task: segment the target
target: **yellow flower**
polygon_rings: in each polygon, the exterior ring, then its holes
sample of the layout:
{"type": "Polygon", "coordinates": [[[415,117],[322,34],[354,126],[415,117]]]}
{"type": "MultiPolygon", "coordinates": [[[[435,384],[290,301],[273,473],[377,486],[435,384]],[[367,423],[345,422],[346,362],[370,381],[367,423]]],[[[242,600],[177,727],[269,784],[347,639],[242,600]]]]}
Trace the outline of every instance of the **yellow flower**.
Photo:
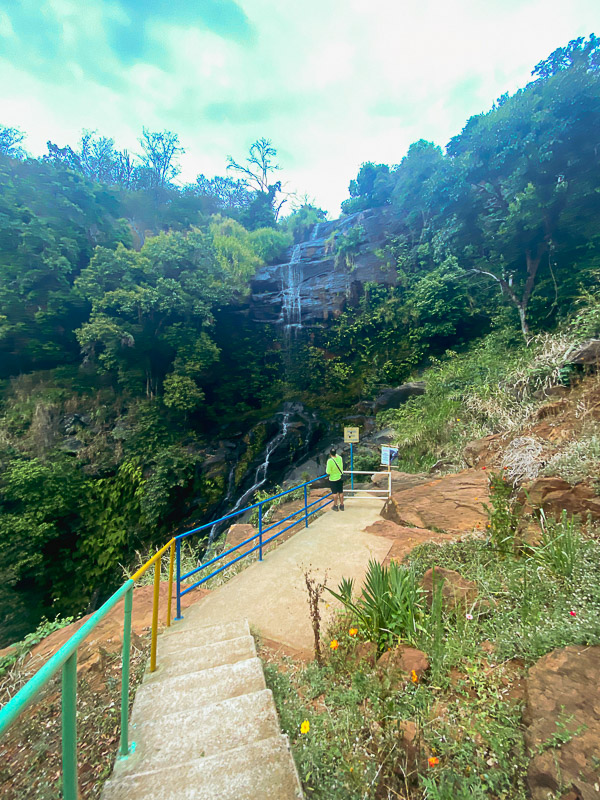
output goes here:
{"type": "Polygon", "coordinates": [[[337,649],[339,645],[338,641],[334,639],[330,643],[330,649],[335,650],[337,649]]]}
{"type": "Polygon", "coordinates": [[[358,631],[358,629],[356,628],[350,628],[349,631],[349,635],[352,636],[352,637],[357,635],[358,631]]]}
{"type": "Polygon", "coordinates": [[[417,682],[418,684],[418,677],[414,669],[411,672],[411,681],[416,684],[417,682]]]}
{"type": "Polygon", "coordinates": [[[310,724],[308,720],[304,720],[301,724],[300,730],[301,734],[306,734],[309,732],[310,728],[310,724]]]}
{"type": "Polygon", "coordinates": [[[460,418],[457,418],[456,421],[460,421],[460,418]]]}

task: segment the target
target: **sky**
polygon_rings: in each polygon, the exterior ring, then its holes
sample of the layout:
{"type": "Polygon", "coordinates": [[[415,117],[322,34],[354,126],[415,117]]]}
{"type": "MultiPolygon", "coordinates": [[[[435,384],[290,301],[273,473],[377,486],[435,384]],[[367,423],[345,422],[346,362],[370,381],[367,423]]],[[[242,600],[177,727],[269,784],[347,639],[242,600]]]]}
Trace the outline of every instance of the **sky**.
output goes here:
{"type": "Polygon", "coordinates": [[[364,161],[398,164],[413,141],[423,138],[443,146],[460,131],[469,117],[488,110],[500,95],[527,85],[533,66],[573,38],[600,32],[599,0],[322,0],[11,0],[0,0],[0,123],[26,131],[25,148],[36,157],[46,152],[46,140],[75,147],[84,128],[114,138],[117,148],[137,152],[142,128],[175,131],[186,151],[181,160],[181,182],[194,181],[197,174],[225,175],[227,155],[243,160],[252,142],[264,136],[277,148],[284,187],[338,217],[340,202],[348,196],[348,185],[364,161]]]}

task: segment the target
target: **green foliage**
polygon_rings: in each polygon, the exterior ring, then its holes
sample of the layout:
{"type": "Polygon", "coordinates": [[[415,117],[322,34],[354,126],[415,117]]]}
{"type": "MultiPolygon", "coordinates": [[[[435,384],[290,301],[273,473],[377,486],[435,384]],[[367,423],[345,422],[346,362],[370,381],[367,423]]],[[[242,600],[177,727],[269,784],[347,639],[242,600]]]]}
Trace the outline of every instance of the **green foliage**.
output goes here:
{"type": "Polygon", "coordinates": [[[283,259],[286,249],[292,244],[292,237],[287,233],[271,228],[259,228],[251,232],[249,236],[249,240],[255,252],[262,262],[269,264],[281,263],[283,259]]]}
{"type": "Polygon", "coordinates": [[[568,518],[566,510],[563,510],[560,520],[547,517],[542,509],[540,515],[540,523],[542,534],[539,544],[532,548],[531,558],[542,567],[546,569],[555,577],[566,579],[571,579],[580,559],[580,551],[584,546],[579,529],[578,523],[575,517],[568,518]]]}
{"type": "Polygon", "coordinates": [[[491,543],[500,553],[510,553],[514,551],[515,545],[515,538],[518,527],[519,515],[519,510],[512,499],[512,487],[505,475],[491,472],[489,476],[489,489],[490,505],[484,504],[489,519],[488,528],[491,543]]]}
{"type": "Polygon", "coordinates": [[[14,643],[11,650],[5,655],[0,658],[0,677],[6,674],[15,664],[23,659],[31,650],[36,645],[52,633],[69,625],[73,622],[74,617],[69,617],[61,618],[57,616],[53,622],[43,617],[35,630],[27,634],[21,641],[14,643]]]}
{"type": "Polygon", "coordinates": [[[355,602],[348,598],[352,588],[348,580],[340,585],[337,592],[327,589],[335,598],[344,604],[345,608],[354,614],[361,632],[365,637],[377,643],[380,649],[396,643],[398,639],[413,642],[420,629],[420,623],[423,613],[422,591],[419,587],[413,571],[393,562],[387,567],[372,559],[369,563],[361,595],[355,602]]]}
{"type": "Polygon", "coordinates": [[[303,203],[300,207],[296,209],[288,216],[281,220],[281,226],[292,235],[294,243],[298,243],[306,239],[309,232],[317,224],[326,220],[327,216],[326,212],[309,203],[303,203]]]}

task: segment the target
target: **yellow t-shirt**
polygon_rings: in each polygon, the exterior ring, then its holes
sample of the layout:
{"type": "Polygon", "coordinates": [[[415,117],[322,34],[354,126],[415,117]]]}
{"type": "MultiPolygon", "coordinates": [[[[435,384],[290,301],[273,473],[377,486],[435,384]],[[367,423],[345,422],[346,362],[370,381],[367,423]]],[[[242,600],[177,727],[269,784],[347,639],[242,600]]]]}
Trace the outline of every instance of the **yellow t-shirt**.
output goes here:
{"type": "Polygon", "coordinates": [[[338,455],[333,457],[329,457],[326,467],[326,472],[330,481],[337,481],[342,478],[343,468],[343,464],[342,457],[338,455]]]}

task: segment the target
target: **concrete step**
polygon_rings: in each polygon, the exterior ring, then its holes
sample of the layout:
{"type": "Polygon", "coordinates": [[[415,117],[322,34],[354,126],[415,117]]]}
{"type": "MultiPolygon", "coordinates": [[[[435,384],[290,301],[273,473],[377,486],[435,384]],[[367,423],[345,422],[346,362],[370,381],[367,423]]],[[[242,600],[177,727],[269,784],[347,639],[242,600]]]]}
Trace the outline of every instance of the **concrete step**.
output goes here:
{"type": "Polygon", "coordinates": [[[256,657],[256,649],[253,637],[248,635],[243,637],[201,646],[190,646],[167,653],[162,652],[162,643],[159,643],[157,666],[156,672],[146,674],[145,682],[149,683],[159,680],[164,676],[172,677],[191,672],[195,672],[256,657]]]}
{"type": "Polygon", "coordinates": [[[132,722],[142,721],[159,718],[164,714],[187,709],[191,713],[202,706],[262,690],[266,688],[261,661],[257,658],[251,658],[232,664],[224,665],[172,677],[168,677],[163,673],[160,681],[144,681],[137,690],[132,713],[132,722]]]}
{"type": "Polygon", "coordinates": [[[120,774],[127,774],[161,768],[165,765],[184,764],[196,758],[220,754],[226,758],[226,751],[241,747],[246,744],[274,737],[281,733],[271,691],[266,689],[193,709],[188,708],[164,715],[159,719],[138,722],[130,727],[130,737],[136,744],[134,754],[125,761],[120,769],[120,774]]]}
{"type": "Polygon", "coordinates": [[[245,745],[222,754],[194,759],[185,764],[174,765],[127,775],[120,773],[119,764],[104,788],[102,800],[299,800],[303,797],[298,777],[286,737],[279,735],[261,741],[245,745]]]}
{"type": "Polygon", "coordinates": [[[247,620],[241,620],[215,625],[200,626],[198,619],[192,625],[188,618],[187,609],[185,618],[180,621],[174,621],[169,628],[165,628],[161,633],[159,640],[160,646],[168,644],[166,652],[169,647],[176,647],[176,642],[200,646],[220,641],[224,641],[249,635],[250,631],[247,620]]]}

